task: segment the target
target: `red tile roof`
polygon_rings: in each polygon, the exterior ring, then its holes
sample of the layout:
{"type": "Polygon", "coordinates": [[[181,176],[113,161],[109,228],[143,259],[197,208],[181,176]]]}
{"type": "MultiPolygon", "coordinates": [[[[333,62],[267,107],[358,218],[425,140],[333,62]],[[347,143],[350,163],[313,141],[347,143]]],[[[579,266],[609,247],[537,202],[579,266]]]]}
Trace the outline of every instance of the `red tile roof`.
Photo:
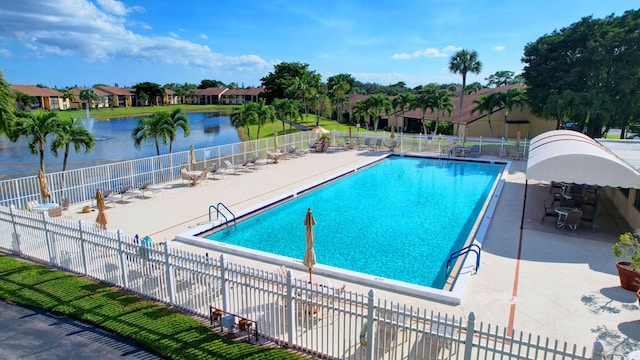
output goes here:
{"type": "Polygon", "coordinates": [[[199,95],[212,96],[210,95],[217,96],[218,96],[224,93],[230,89],[225,88],[213,87],[209,87],[211,88],[200,89],[196,89],[195,93],[199,95]]]}
{"type": "Polygon", "coordinates": [[[251,88],[247,89],[231,89],[224,93],[224,95],[258,95],[264,92],[266,90],[263,88],[251,88]]]}
{"type": "Polygon", "coordinates": [[[48,88],[42,88],[37,86],[31,85],[9,85],[14,91],[25,94],[30,96],[41,97],[61,97],[65,94],[57,90],[48,88]]]}
{"type": "Polygon", "coordinates": [[[111,86],[95,86],[93,91],[99,90],[103,91],[110,95],[116,95],[129,96],[134,94],[135,90],[134,89],[126,88],[122,88],[111,86]]]}

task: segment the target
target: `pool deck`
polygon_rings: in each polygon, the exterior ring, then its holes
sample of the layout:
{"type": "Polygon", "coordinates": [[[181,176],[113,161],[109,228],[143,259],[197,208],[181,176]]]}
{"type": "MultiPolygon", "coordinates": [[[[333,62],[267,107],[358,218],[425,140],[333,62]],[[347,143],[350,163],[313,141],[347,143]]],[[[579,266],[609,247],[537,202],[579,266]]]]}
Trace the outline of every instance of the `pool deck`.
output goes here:
{"type": "MultiPolygon", "coordinates": [[[[512,162],[483,247],[480,269],[470,279],[460,305],[452,306],[376,289],[376,296],[426,309],[467,318],[472,310],[478,322],[511,329],[587,347],[590,354],[592,343],[598,338],[602,341],[608,354],[623,355],[640,347],[640,310],[635,294],[620,287],[611,246],[617,239],[620,232],[628,230],[628,225],[611,204],[605,201],[595,233],[586,224],[576,232],[557,230],[551,218],[541,225],[543,202],[551,200],[548,184],[532,181],[525,186],[526,160],[512,162]],[[526,208],[523,215],[526,187],[526,208]]],[[[327,153],[315,153],[265,166],[258,170],[217,177],[194,187],[180,181],[164,185],[161,193],[117,204],[107,203],[108,229],[119,229],[128,234],[150,235],[156,242],[173,240],[175,236],[208,221],[208,206],[222,202],[235,212],[254,207],[278,196],[290,193],[307,184],[330,179],[337,173],[355,168],[383,154],[375,151],[335,150],[327,153]]],[[[82,219],[88,224],[94,224],[97,212],[82,214],[80,210],[89,203],[71,205],[71,217],[76,220],[82,219]]],[[[268,270],[275,270],[277,266],[228,256],[229,261],[248,264],[268,270]]],[[[334,279],[333,284],[366,293],[370,288],[334,279]]],[[[172,242],[172,246],[198,251],[203,251],[177,242],[172,242]]],[[[351,215],[359,209],[355,203],[353,209],[335,209],[351,215]]],[[[316,241],[321,241],[323,234],[316,234],[316,241]]],[[[480,160],[493,160],[482,155],[480,160]]],[[[301,233],[304,214],[301,214],[301,233]]],[[[209,250],[209,255],[220,255],[209,250]]]]}

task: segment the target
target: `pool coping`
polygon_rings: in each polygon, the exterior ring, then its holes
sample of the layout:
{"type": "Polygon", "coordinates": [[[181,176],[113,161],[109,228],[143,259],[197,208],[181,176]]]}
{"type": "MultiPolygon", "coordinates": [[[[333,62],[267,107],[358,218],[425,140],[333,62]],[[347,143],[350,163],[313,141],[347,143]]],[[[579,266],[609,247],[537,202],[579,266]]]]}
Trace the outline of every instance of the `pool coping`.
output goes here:
{"type": "MultiPolygon", "coordinates": [[[[348,169],[333,173],[322,179],[310,183],[285,193],[277,195],[253,206],[242,209],[235,214],[237,219],[264,211],[283,202],[370,166],[391,156],[405,156],[455,161],[478,162],[496,164],[500,164],[504,166],[490,193],[491,197],[478,218],[470,234],[471,242],[481,248],[489,227],[510,167],[510,161],[460,158],[450,158],[407,152],[409,153],[389,153],[379,156],[373,157],[365,163],[348,169]]],[[[439,289],[381,277],[321,264],[316,264],[313,268],[314,274],[322,275],[358,284],[452,305],[459,305],[466,289],[470,277],[477,270],[475,264],[476,258],[468,254],[456,261],[453,287],[449,290],[439,289]]],[[[210,232],[222,225],[218,219],[192,228],[187,231],[176,235],[174,240],[186,244],[227,254],[280,266],[284,265],[289,268],[305,272],[309,270],[303,265],[301,260],[210,240],[206,240],[201,237],[202,233],[210,232]]]]}

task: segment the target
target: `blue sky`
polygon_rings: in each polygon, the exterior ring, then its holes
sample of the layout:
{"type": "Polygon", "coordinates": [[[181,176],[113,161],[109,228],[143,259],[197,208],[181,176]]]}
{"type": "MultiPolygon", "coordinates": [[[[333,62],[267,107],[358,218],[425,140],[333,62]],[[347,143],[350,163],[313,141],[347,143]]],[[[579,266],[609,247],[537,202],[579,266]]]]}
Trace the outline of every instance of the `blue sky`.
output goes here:
{"type": "Polygon", "coordinates": [[[361,82],[374,82],[385,85],[403,81],[410,87],[432,83],[462,82],[460,77],[447,70],[449,57],[459,49],[476,50],[483,65],[480,75],[469,75],[469,81],[485,82],[486,77],[500,70],[521,71],[524,46],[544,35],[578,21],[585,16],[600,18],[638,8],[638,1],[568,0],[421,0],[388,1],[370,0],[311,1],[267,0],[223,1],[211,0],[167,1],[117,0],[14,0],[0,2],[0,67],[6,80],[13,84],[41,84],[51,87],[106,85],[130,86],[146,80],[163,85],[170,82],[199,84],[202,79],[212,79],[259,87],[261,78],[274,70],[274,65],[282,61],[306,63],[326,80],[331,75],[348,72],[361,82]]]}

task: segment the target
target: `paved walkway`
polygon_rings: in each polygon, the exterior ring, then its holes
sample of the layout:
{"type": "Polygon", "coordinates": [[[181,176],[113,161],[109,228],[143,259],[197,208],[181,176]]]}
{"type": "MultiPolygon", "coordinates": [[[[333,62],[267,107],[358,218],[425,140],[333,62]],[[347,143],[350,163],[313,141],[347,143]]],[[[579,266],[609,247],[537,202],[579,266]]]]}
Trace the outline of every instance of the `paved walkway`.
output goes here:
{"type": "MultiPolygon", "coordinates": [[[[548,184],[532,182],[525,186],[526,161],[514,161],[512,165],[483,248],[480,271],[471,278],[460,306],[452,306],[377,290],[377,295],[429,310],[444,312],[466,318],[471,311],[475,312],[477,321],[494,326],[504,327],[587,347],[589,352],[594,341],[598,338],[604,343],[607,353],[625,354],[640,347],[640,310],[634,293],[620,289],[611,246],[628,226],[612,206],[605,201],[596,232],[592,233],[588,226],[576,231],[557,231],[551,221],[540,224],[544,200],[549,201],[548,184]]],[[[222,179],[211,180],[194,187],[178,182],[166,185],[162,194],[109,207],[109,229],[120,229],[129,234],[151,235],[155,241],[171,241],[175,235],[208,221],[208,206],[222,201],[235,212],[260,204],[280,194],[286,194],[307,184],[331,178],[334,173],[359,166],[367,159],[381,154],[370,151],[331,151],[288,160],[266,166],[260,170],[226,176],[222,179]]],[[[75,204],[71,209],[72,217],[93,225],[97,213],[81,214],[80,210],[85,204],[75,204]]],[[[277,267],[228,256],[229,261],[243,263],[273,271],[277,267]]],[[[365,292],[370,289],[355,284],[345,283],[349,289],[365,292]]],[[[175,242],[171,246],[201,251],[175,242]]],[[[220,255],[208,250],[213,257],[220,255]]]]}
{"type": "Polygon", "coordinates": [[[48,313],[35,309],[30,309],[0,301],[0,359],[41,359],[64,360],[105,359],[132,359],[159,360],[163,358],[149,352],[123,338],[82,322],[48,313]]]}

